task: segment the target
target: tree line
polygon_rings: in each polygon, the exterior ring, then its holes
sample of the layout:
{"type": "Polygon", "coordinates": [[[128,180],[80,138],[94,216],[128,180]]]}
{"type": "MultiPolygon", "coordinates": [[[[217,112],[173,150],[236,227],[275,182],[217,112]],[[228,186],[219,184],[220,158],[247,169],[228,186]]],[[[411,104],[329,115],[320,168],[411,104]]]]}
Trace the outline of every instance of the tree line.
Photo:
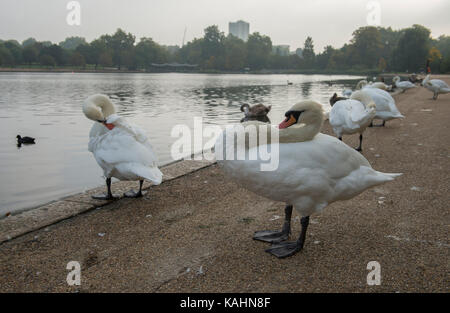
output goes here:
{"type": "Polygon", "coordinates": [[[154,71],[153,64],[170,63],[185,63],[197,65],[196,71],[230,71],[235,72],[272,70],[322,72],[389,72],[393,71],[410,72],[424,71],[428,60],[432,72],[445,73],[450,72],[450,36],[443,35],[436,39],[432,38],[430,30],[418,24],[408,28],[397,30],[390,28],[368,26],[359,28],[353,32],[351,41],[340,48],[335,48],[329,45],[324,48],[322,52],[315,53],[313,39],[308,36],[304,42],[301,55],[293,54],[284,56],[273,53],[271,38],[257,32],[250,34],[246,42],[232,35],[225,36],[216,25],[206,27],[203,38],[195,38],[179,49],[174,49],[158,44],[150,38],[144,36],[138,43],[135,36],[120,29],[111,35],[103,35],[89,43],[83,37],[70,37],[57,44],[47,41],[39,42],[32,38],[27,39],[20,43],[15,40],[0,41],[0,66],[5,67],[25,66],[44,67],[67,66],[71,67],[100,69],[107,68],[154,71]]]}

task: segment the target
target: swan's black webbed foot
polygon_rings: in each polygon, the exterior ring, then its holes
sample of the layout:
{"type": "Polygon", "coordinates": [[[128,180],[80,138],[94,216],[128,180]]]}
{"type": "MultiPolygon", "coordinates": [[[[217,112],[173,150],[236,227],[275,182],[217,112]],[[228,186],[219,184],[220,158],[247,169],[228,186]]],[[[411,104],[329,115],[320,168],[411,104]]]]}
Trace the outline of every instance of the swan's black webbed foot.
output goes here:
{"type": "Polygon", "coordinates": [[[258,231],[254,233],[253,239],[256,240],[272,243],[278,243],[282,241],[287,240],[289,237],[289,231],[271,231],[268,230],[264,231],[258,231]]]}
{"type": "Polygon", "coordinates": [[[98,200],[115,200],[120,198],[120,195],[116,194],[107,194],[103,193],[103,194],[92,195],[92,198],[98,200]]]}
{"type": "Polygon", "coordinates": [[[120,196],[111,192],[111,178],[107,178],[106,181],[107,189],[107,193],[105,194],[101,194],[93,195],[92,198],[98,200],[114,200],[120,198],[120,196]]]}
{"type": "Polygon", "coordinates": [[[269,248],[264,251],[272,254],[279,258],[283,258],[291,256],[298,252],[302,250],[305,242],[307,228],[309,224],[309,216],[305,216],[307,217],[302,217],[301,222],[302,227],[300,235],[297,241],[293,242],[283,242],[273,245],[269,248]]]}
{"type": "Polygon", "coordinates": [[[291,256],[303,249],[303,243],[301,246],[297,241],[291,242],[289,242],[285,241],[287,242],[282,242],[275,245],[273,245],[269,248],[265,250],[267,252],[279,258],[283,258],[291,256]]]}
{"type": "Polygon", "coordinates": [[[147,193],[143,191],[142,190],[143,180],[140,180],[140,184],[139,191],[130,190],[130,191],[124,193],[124,197],[131,198],[138,198],[142,197],[147,193]]]}
{"type": "Polygon", "coordinates": [[[258,231],[254,233],[253,239],[271,243],[277,243],[288,239],[291,229],[290,223],[291,219],[293,206],[291,205],[286,205],[285,210],[285,221],[283,225],[283,227],[281,231],[258,231]]]}
{"type": "Polygon", "coordinates": [[[144,191],[140,191],[142,190],[137,191],[137,192],[132,189],[133,190],[128,191],[124,193],[124,197],[131,198],[138,198],[142,197],[147,193],[144,191]]]}

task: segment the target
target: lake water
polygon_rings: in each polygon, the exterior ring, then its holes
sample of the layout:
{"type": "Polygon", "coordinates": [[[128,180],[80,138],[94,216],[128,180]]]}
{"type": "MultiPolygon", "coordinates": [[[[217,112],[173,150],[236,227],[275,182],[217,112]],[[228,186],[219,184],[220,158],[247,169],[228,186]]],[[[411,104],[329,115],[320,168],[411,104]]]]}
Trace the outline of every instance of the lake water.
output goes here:
{"type": "Polygon", "coordinates": [[[109,96],[115,104],[120,114],[146,131],[158,155],[160,166],[173,161],[170,152],[171,144],[178,139],[171,136],[172,127],[177,124],[185,124],[192,128],[194,123],[194,117],[203,117],[203,124],[227,125],[239,122],[243,115],[239,110],[242,103],[273,105],[269,117],[274,125],[283,119],[285,111],[293,104],[304,99],[313,99],[325,104],[334,91],[340,95],[343,88],[352,87],[361,77],[337,75],[247,75],[237,74],[217,75],[195,74],[112,74],[48,73],[0,73],[0,219],[8,212],[14,213],[104,184],[102,172],[91,153],[87,151],[88,135],[93,122],[87,119],[81,111],[83,100],[92,94],[103,93],[109,96]],[[17,134],[36,137],[36,145],[16,147],[17,134]],[[287,79],[294,84],[288,86],[287,79]]]}

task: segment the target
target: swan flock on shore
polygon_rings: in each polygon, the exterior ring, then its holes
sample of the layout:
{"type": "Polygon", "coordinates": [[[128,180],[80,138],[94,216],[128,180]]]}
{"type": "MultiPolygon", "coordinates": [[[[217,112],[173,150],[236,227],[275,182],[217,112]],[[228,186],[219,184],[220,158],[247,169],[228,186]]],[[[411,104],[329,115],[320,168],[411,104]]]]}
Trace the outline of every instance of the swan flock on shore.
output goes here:
{"type": "MultiPolygon", "coordinates": [[[[336,137],[320,133],[325,118],[323,107],[320,103],[310,100],[301,101],[291,107],[285,114],[284,120],[278,125],[271,125],[268,115],[272,107],[259,104],[251,107],[245,103],[240,107],[244,115],[240,124],[227,128],[218,136],[214,147],[217,163],[227,177],[246,189],[271,200],[283,202],[285,206],[285,216],[283,225],[280,231],[264,230],[255,232],[252,239],[272,243],[266,251],[279,258],[292,256],[304,248],[310,215],[320,213],[330,204],[336,201],[351,199],[371,187],[392,181],[402,173],[384,173],[373,169],[369,162],[362,154],[362,146],[363,134],[367,128],[373,126],[373,119],[383,120],[381,126],[385,126],[386,121],[404,117],[397,109],[394,98],[387,92],[396,88],[403,91],[417,87],[413,83],[394,77],[392,86],[382,82],[368,83],[365,79],[359,82],[354,91],[347,89],[343,92],[344,97],[339,97],[335,93],[330,100],[331,110],[328,114],[329,122],[336,137]],[[278,151],[278,166],[272,170],[261,170],[261,165],[268,160],[260,158],[259,149],[267,151],[278,151]],[[301,231],[296,241],[288,241],[291,230],[291,221],[293,208],[301,215],[301,231]],[[245,156],[253,155],[258,157],[239,159],[226,157],[240,144],[244,144],[243,148],[246,152],[245,156]],[[342,135],[359,134],[359,147],[351,148],[342,141],[342,135]],[[277,140],[262,141],[260,133],[267,133],[274,131],[278,135],[277,140]],[[248,128],[256,129],[258,139],[251,145],[246,142],[250,135],[248,128]],[[241,133],[247,139],[242,143],[229,139],[241,133]]],[[[93,195],[94,199],[109,200],[118,197],[111,192],[111,179],[130,181],[139,181],[139,190],[126,192],[125,197],[143,197],[142,187],[144,179],[158,186],[162,180],[162,174],[157,165],[157,157],[145,133],[138,127],[127,122],[124,117],[118,115],[114,105],[106,95],[97,94],[87,98],[84,102],[82,110],[86,117],[94,122],[90,132],[88,148],[103,171],[107,187],[107,193],[102,195],[93,195]]],[[[433,100],[440,94],[450,92],[448,85],[441,80],[431,79],[429,75],[422,82],[423,86],[433,92],[433,100]]]]}

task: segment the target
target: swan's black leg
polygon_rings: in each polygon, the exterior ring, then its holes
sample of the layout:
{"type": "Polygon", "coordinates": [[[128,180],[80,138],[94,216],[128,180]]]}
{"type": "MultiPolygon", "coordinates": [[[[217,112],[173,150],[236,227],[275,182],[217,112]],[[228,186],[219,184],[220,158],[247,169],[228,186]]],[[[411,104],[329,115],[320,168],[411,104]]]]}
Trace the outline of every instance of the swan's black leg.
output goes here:
{"type": "Polygon", "coordinates": [[[145,181],[141,180],[140,181],[140,185],[138,193],[133,190],[127,191],[129,192],[124,193],[124,196],[130,198],[137,198],[141,197],[146,193],[142,191],[143,182],[145,181]]]}
{"type": "Polygon", "coordinates": [[[341,136],[337,138],[340,139],[338,140],[342,141],[342,137],[341,136]]]}
{"type": "Polygon", "coordinates": [[[291,242],[286,241],[273,245],[268,249],[265,250],[279,258],[283,258],[291,256],[298,252],[302,250],[305,242],[307,228],[309,224],[309,216],[305,216],[307,217],[302,217],[301,222],[302,227],[300,235],[297,241],[291,242]]]}
{"type": "Polygon", "coordinates": [[[355,149],[360,152],[362,151],[362,138],[363,138],[362,134],[360,134],[359,138],[360,142],[359,140],[359,146],[356,148],[355,149]]]}
{"type": "Polygon", "coordinates": [[[291,229],[291,219],[293,206],[291,205],[286,205],[285,210],[285,220],[281,231],[258,231],[254,233],[253,239],[267,242],[274,243],[280,242],[288,239],[291,229]]]}
{"type": "Polygon", "coordinates": [[[102,200],[111,200],[119,198],[119,196],[115,194],[112,194],[111,189],[111,178],[107,178],[106,180],[107,190],[107,194],[93,195],[92,197],[93,199],[102,200]]]}

